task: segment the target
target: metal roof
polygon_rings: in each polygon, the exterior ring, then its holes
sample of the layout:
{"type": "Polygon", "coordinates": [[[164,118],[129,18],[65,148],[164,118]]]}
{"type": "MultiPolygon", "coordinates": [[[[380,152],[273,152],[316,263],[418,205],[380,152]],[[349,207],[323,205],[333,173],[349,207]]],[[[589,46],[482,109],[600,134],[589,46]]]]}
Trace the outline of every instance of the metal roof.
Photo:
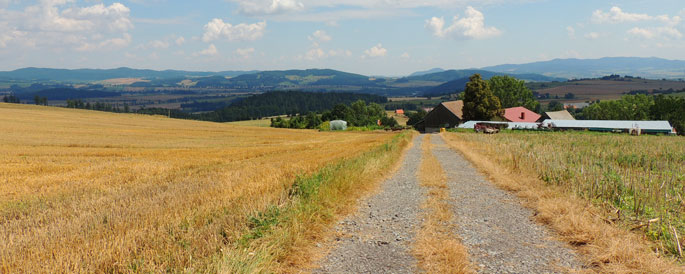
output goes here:
{"type": "Polygon", "coordinates": [[[518,122],[507,122],[487,121],[468,121],[463,124],[459,125],[458,128],[474,129],[475,125],[475,124],[483,122],[491,123],[496,124],[506,124],[508,125],[507,129],[538,129],[539,125],[538,123],[518,122]]]}
{"type": "Polygon", "coordinates": [[[464,105],[462,100],[457,100],[459,101],[454,101],[442,102],[441,104],[447,109],[460,119],[462,119],[462,111],[463,105],[464,105]]]}
{"type": "Polygon", "coordinates": [[[639,128],[643,130],[666,131],[671,132],[673,129],[668,121],[639,121],[617,120],[556,120],[548,119],[543,121],[543,125],[550,127],[557,128],[600,129],[610,129],[608,130],[617,129],[626,130],[634,128],[639,128]]]}
{"type": "Polygon", "coordinates": [[[548,119],[557,120],[575,120],[575,118],[566,110],[560,110],[562,111],[546,112],[545,111],[545,115],[550,118],[548,119]]]}

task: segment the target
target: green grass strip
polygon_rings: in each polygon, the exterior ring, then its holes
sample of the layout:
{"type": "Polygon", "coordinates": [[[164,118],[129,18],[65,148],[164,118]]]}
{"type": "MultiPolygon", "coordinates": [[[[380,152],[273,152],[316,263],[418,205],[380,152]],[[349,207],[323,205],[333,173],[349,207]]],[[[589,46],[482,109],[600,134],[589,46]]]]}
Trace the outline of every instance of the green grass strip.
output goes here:
{"type": "Polygon", "coordinates": [[[369,182],[373,182],[373,178],[390,171],[391,167],[399,160],[403,150],[409,143],[413,135],[411,132],[403,132],[394,137],[387,143],[379,146],[352,159],[347,159],[326,166],[314,174],[306,176],[298,176],[289,191],[289,202],[281,206],[272,205],[265,210],[252,215],[248,219],[249,230],[244,233],[234,245],[234,250],[225,254],[219,271],[231,273],[276,273],[284,260],[298,244],[306,243],[316,231],[321,231],[330,225],[338,213],[355,202],[369,186],[369,182]]]}

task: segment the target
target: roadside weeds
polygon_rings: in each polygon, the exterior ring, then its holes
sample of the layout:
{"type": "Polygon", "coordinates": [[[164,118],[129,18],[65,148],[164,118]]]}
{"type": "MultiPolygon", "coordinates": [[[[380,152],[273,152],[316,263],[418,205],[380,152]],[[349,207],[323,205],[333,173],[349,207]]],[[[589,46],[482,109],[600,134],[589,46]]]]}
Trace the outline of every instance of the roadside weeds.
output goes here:
{"type": "Polygon", "coordinates": [[[680,266],[670,260],[660,257],[650,249],[648,241],[638,235],[612,225],[604,217],[604,213],[587,201],[583,200],[568,193],[557,187],[546,185],[535,173],[522,170],[513,170],[500,165],[496,162],[504,156],[481,144],[474,142],[467,142],[459,138],[458,134],[449,133],[442,136],[451,148],[460,153],[500,188],[513,192],[524,201],[526,206],[536,211],[536,220],[550,227],[557,232],[562,240],[568,243],[581,254],[588,272],[609,273],[685,273],[685,267],[680,266]]]}
{"type": "Polygon", "coordinates": [[[298,178],[289,193],[278,205],[274,205],[264,211],[253,214],[250,218],[250,228],[244,231],[232,248],[224,252],[218,272],[225,273],[247,273],[264,272],[273,273],[297,273],[309,267],[314,260],[322,256],[320,248],[313,247],[315,242],[321,242],[330,234],[329,228],[340,216],[352,210],[359,198],[369,193],[386,177],[399,167],[401,157],[410,145],[410,141],[414,136],[414,132],[405,132],[395,137],[392,141],[352,159],[345,160],[325,167],[313,175],[298,178]]]}

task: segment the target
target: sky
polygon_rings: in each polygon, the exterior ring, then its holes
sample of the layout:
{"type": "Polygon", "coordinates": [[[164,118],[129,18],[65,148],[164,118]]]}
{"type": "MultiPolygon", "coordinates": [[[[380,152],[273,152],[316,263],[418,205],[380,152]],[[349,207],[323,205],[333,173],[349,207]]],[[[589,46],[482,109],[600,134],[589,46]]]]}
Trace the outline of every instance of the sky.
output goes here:
{"type": "Polygon", "coordinates": [[[517,0],[413,0],[206,0],[184,1],[160,0],[0,0],[0,70],[11,70],[26,67],[69,68],[108,68],[127,67],[162,70],[167,69],[202,71],[303,69],[310,68],[328,68],[368,75],[399,76],[436,67],[451,69],[477,68],[508,63],[524,63],[562,58],[594,58],[624,56],[685,59],[685,2],[678,0],[653,1],[647,0],[610,1],[592,0],[555,1],[517,0]]]}

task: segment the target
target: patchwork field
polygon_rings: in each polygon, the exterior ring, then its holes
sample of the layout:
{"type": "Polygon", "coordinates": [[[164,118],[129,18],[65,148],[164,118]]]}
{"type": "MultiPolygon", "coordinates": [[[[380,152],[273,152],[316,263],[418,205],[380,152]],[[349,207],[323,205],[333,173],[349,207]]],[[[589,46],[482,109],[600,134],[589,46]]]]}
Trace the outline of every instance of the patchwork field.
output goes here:
{"type": "Polygon", "coordinates": [[[618,99],[626,93],[631,91],[642,90],[652,91],[653,90],[667,90],[669,89],[680,90],[685,88],[685,82],[675,81],[668,81],[644,79],[633,79],[629,81],[595,80],[585,80],[569,82],[534,84],[534,90],[541,94],[549,93],[552,96],[558,96],[563,99],[565,94],[570,93],[574,93],[576,101],[591,100],[609,100],[618,99]],[[551,87],[542,87],[539,85],[547,85],[551,87]]]}
{"type": "MultiPolygon", "coordinates": [[[[505,170],[522,177],[537,177],[551,187],[562,190],[575,196],[591,202],[604,210],[603,221],[637,232],[653,242],[652,251],[682,259],[685,246],[685,180],[685,138],[673,136],[638,136],[573,132],[561,133],[510,132],[491,135],[467,133],[447,134],[448,138],[455,141],[502,166],[505,170]]],[[[574,240],[582,243],[595,236],[586,235],[574,240]]],[[[576,224],[566,223],[564,229],[573,230],[576,224]]]]}
{"type": "MultiPolygon", "coordinates": [[[[237,246],[251,246],[248,240],[267,233],[261,230],[255,231],[255,214],[286,204],[298,194],[293,192],[293,183],[332,164],[359,158],[380,147],[384,153],[392,149],[388,144],[398,135],[385,133],[322,133],[314,131],[248,127],[129,114],[122,114],[0,103],[0,231],[0,273],[75,272],[231,272],[246,265],[240,265],[237,246]]],[[[353,170],[361,176],[378,173],[374,166],[361,161],[353,170]]],[[[352,176],[354,182],[363,182],[362,178],[352,176]]]]}

